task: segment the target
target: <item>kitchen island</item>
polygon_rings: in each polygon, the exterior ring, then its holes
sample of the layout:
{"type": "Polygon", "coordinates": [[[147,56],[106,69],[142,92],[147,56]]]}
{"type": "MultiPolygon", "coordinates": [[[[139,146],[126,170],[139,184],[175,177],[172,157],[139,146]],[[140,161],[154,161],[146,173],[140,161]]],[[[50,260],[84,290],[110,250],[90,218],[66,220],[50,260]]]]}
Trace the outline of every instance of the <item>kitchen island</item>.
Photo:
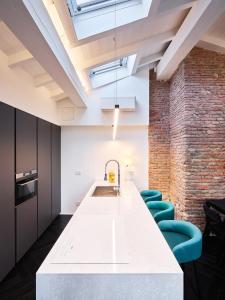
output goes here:
{"type": "Polygon", "coordinates": [[[94,182],[84,199],[39,269],[36,275],[36,300],[43,300],[133,300],[183,300],[183,273],[153,218],[149,212],[146,206],[133,182],[128,181],[122,183],[120,197],[92,197],[96,186],[108,185],[104,182],[94,182]]]}

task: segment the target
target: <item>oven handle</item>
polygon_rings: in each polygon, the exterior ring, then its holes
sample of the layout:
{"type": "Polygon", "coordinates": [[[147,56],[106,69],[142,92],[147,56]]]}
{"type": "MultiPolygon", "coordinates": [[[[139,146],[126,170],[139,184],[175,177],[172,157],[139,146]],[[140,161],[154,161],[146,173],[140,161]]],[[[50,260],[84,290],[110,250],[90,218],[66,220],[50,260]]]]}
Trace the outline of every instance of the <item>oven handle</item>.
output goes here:
{"type": "Polygon", "coordinates": [[[37,181],[39,179],[34,179],[32,180],[31,180],[21,184],[17,183],[18,186],[24,186],[30,183],[37,181]]]}

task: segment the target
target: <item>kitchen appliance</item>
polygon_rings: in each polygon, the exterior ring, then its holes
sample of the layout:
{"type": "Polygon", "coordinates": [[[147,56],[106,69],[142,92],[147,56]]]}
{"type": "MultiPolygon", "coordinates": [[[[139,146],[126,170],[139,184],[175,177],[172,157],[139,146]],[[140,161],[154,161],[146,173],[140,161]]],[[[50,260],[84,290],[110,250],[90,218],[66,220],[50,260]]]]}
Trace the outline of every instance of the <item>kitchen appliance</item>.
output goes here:
{"type": "Polygon", "coordinates": [[[30,170],[30,171],[22,173],[16,174],[16,200],[15,202],[16,206],[37,195],[37,191],[38,175],[37,170],[30,170]]]}

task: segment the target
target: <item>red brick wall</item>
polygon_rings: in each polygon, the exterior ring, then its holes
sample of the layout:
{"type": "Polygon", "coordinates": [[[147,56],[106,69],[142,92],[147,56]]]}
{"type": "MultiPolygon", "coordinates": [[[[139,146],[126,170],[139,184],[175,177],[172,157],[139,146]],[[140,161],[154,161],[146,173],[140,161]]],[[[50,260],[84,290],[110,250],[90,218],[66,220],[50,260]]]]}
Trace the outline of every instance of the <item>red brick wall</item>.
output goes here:
{"type": "Polygon", "coordinates": [[[185,211],[185,199],[186,175],[186,147],[187,143],[186,138],[186,130],[185,123],[186,116],[185,93],[184,70],[184,64],[181,64],[181,66],[173,77],[170,83],[170,199],[174,202],[175,206],[175,216],[181,218],[185,211]]]}
{"type": "Polygon", "coordinates": [[[159,82],[155,80],[155,74],[150,73],[150,114],[149,137],[149,187],[152,189],[157,189],[162,191],[164,200],[169,198],[170,172],[170,155],[169,126],[169,91],[170,85],[167,83],[159,82]]]}
{"type": "Polygon", "coordinates": [[[225,198],[225,55],[206,50],[195,48],[183,62],[169,83],[157,83],[153,78],[150,82],[151,93],[150,106],[149,150],[150,160],[149,168],[150,186],[151,188],[151,175],[154,179],[153,186],[158,188],[170,195],[170,199],[175,202],[176,208],[176,217],[189,220],[203,227],[204,221],[204,216],[202,205],[205,199],[214,198],[225,198]],[[160,162],[161,156],[153,153],[155,148],[157,152],[161,145],[161,140],[155,136],[158,134],[163,137],[163,141],[167,143],[169,139],[170,153],[160,162]],[[163,108],[164,114],[159,116],[158,120],[153,119],[152,125],[151,116],[156,111],[160,110],[160,104],[163,108]],[[165,171],[165,165],[167,166],[167,170],[170,174],[169,183],[168,178],[164,179],[162,175],[165,171]],[[168,88],[170,93],[169,102],[166,100],[166,106],[162,101],[163,98],[168,99],[168,88]],[[168,124],[168,120],[165,114],[166,110],[169,118],[169,129],[163,125],[168,124]],[[157,166],[157,173],[153,176],[154,170],[157,166]],[[159,92],[155,90],[159,87],[159,92]]]}

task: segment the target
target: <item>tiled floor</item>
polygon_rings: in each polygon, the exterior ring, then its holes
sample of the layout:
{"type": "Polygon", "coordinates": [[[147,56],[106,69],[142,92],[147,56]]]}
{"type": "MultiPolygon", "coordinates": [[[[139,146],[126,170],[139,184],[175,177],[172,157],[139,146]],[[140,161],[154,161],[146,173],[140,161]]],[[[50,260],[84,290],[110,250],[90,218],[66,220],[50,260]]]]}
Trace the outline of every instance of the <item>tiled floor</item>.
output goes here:
{"type": "MultiPolygon", "coordinates": [[[[31,300],[35,299],[35,273],[53,245],[68,222],[71,216],[65,215],[60,215],[53,223],[16,266],[12,271],[0,285],[0,300],[31,300]]],[[[187,264],[184,266],[185,274],[185,279],[184,300],[225,300],[225,264],[218,263],[219,251],[219,244],[214,237],[212,237],[204,242],[203,253],[201,258],[196,263],[196,268],[198,283],[196,287],[196,277],[193,271],[193,264],[187,264]],[[198,288],[201,292],[199,297],[198,288]]]]}

